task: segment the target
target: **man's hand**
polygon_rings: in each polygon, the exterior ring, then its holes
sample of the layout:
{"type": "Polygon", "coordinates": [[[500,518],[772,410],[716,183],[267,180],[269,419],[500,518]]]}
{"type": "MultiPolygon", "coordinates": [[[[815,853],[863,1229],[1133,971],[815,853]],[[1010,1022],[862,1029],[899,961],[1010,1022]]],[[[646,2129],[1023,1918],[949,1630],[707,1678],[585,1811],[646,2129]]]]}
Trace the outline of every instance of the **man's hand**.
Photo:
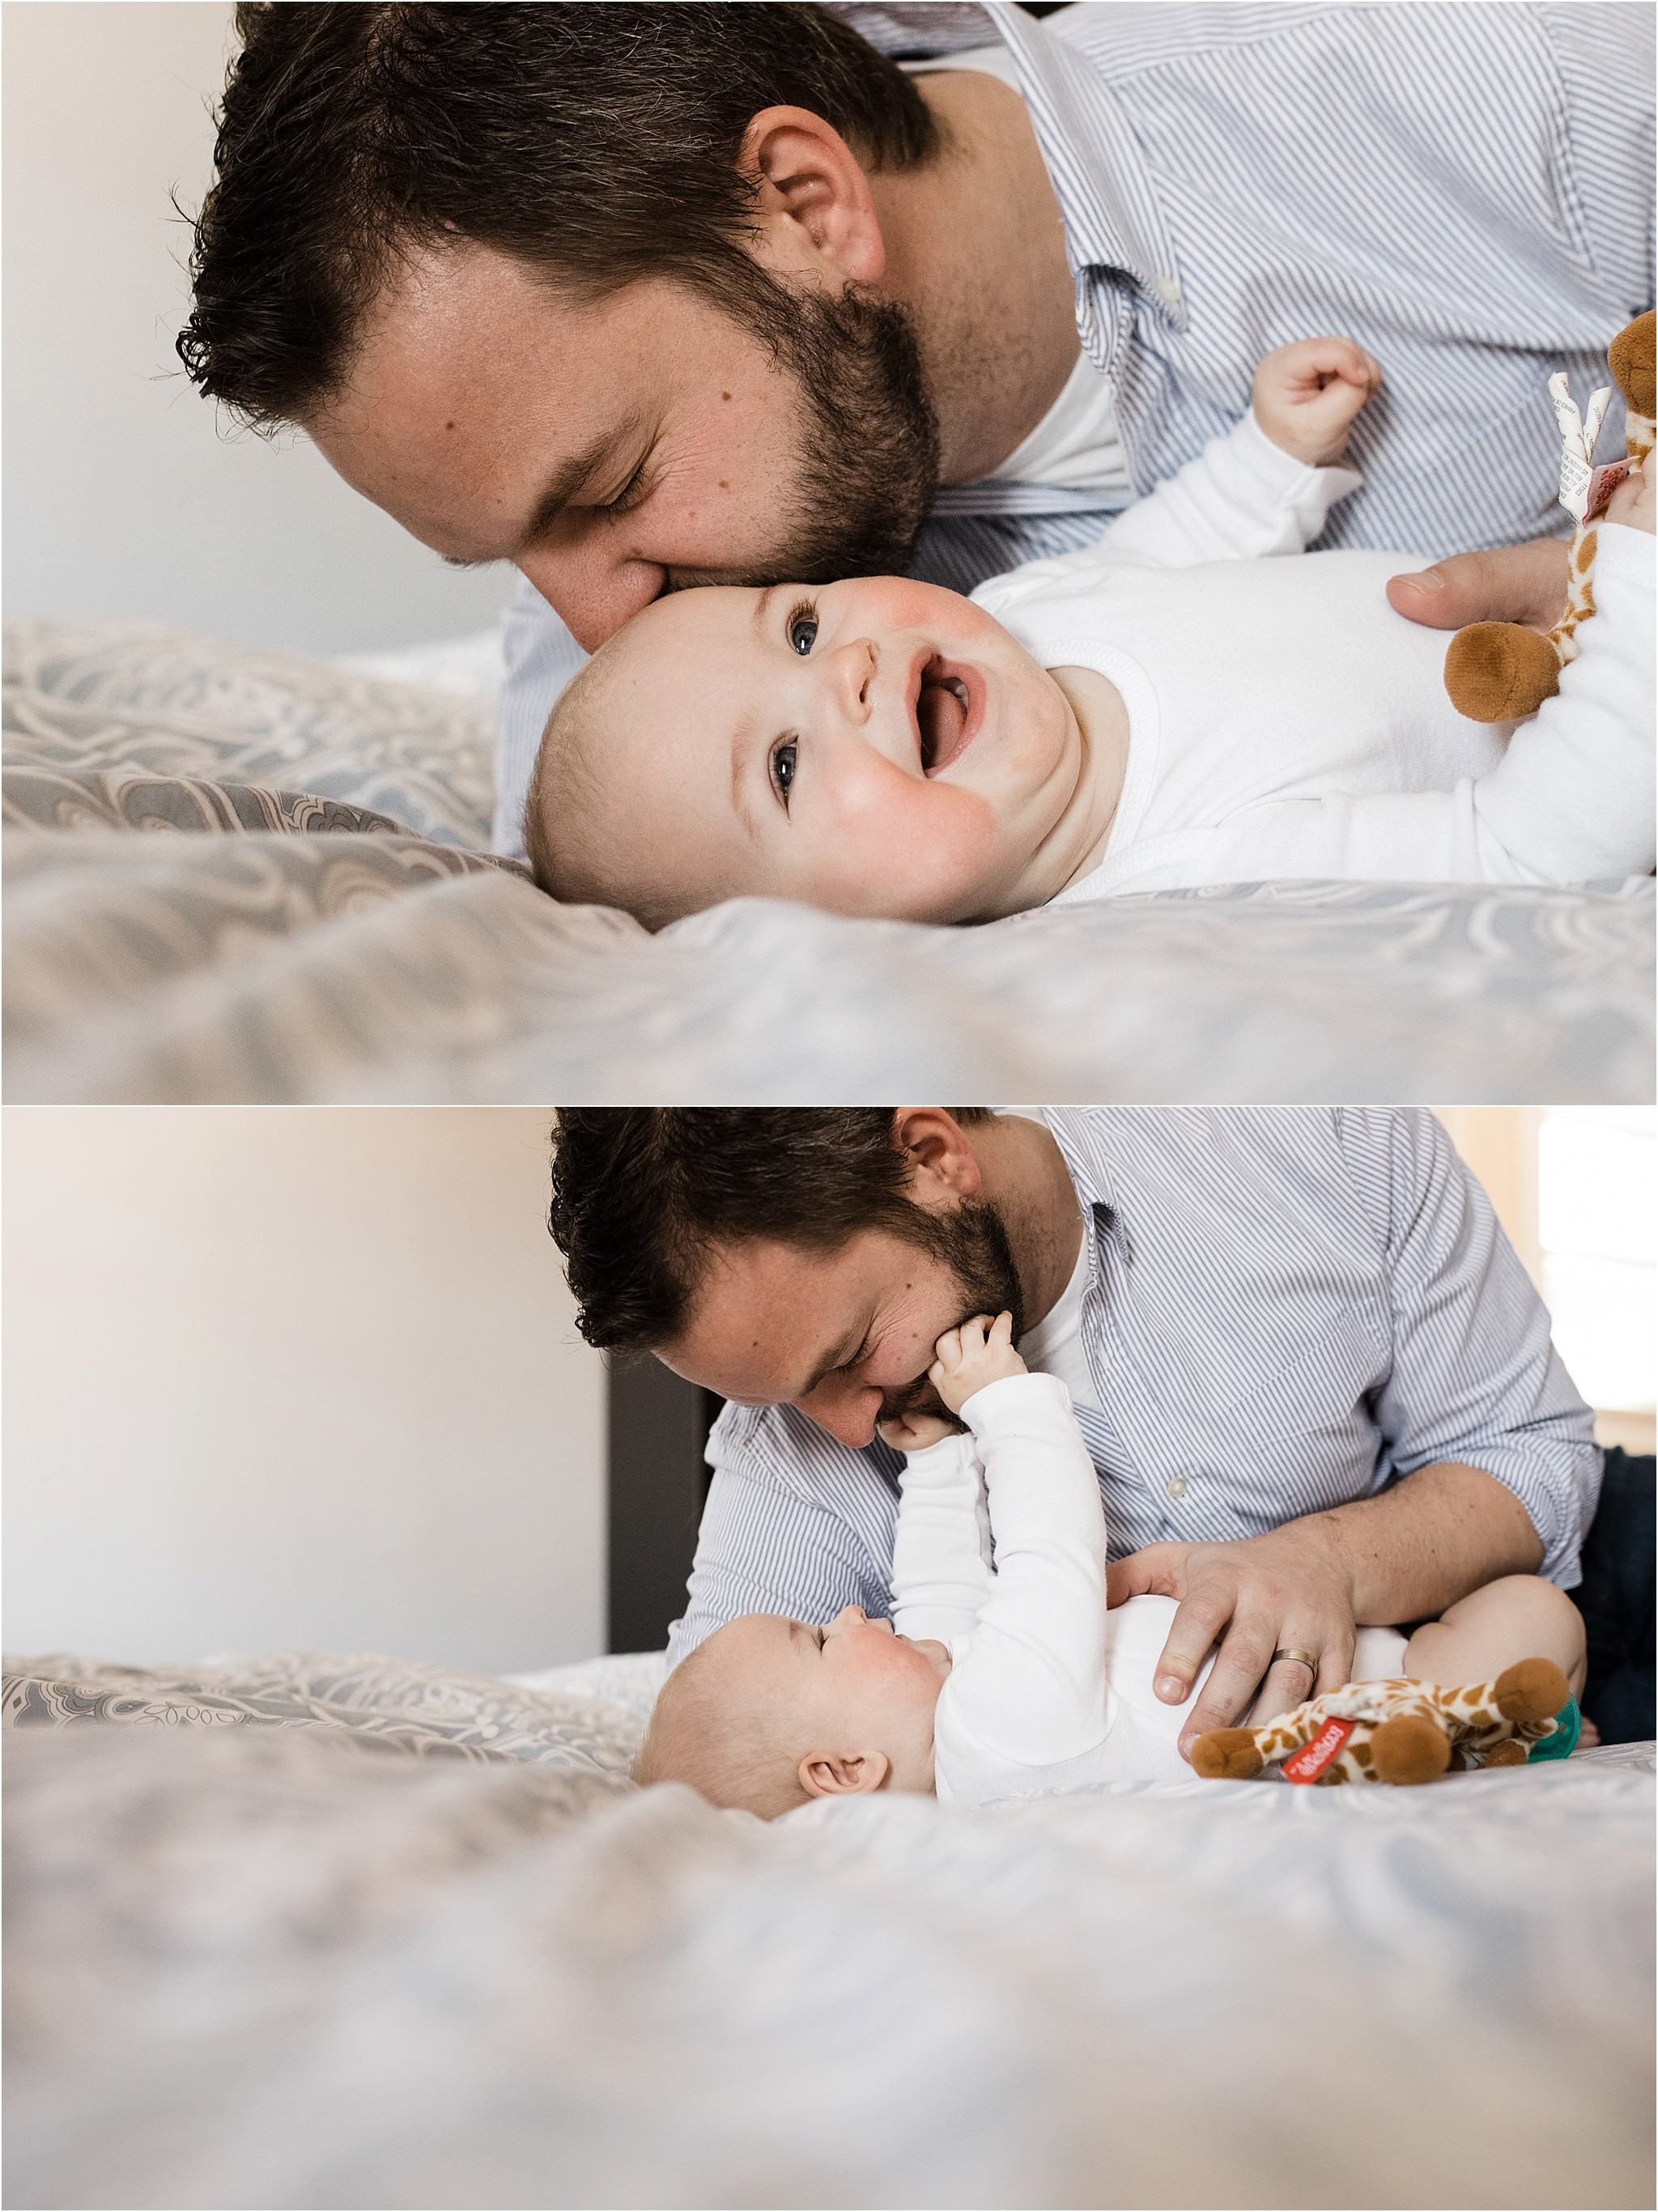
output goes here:
{"type": "Polygon", "coordinates": [[[1341,458],[1351,422],[1382,385],[1382,371],[1375,358],[1351,339],[1331,336],[1303,341],[1270,352],[1258,367],[1253,386],[1253,410],[1260,429],[1274,445],[1309,466],[1331,465],[1341,458]]]}
{"type": "Polygon", "coordinates": [[[1546,631],[1559,621],[1566,605],[1570,546],[1564,539],[1545,538],[1519,545],[1451,556],[1421,572],[1393,577],[1385,586],[1389,604],[1400,615],[1424,626],[1455,631],[1480,621],[1516,623],[1546,631]]]}
{"type": "Polygon", "coordinates": [[[908,1454],[923,1451],[956,1431],[955,1425],[938,1415],[918,1410],[878,1422],[878,1434],[891,1448],[908,1454]]]}
{"type": "Polygon", "coordinates": [[[1187,1758],[1197,1735],[1236,1723],[1261,1694],[1254,1718],[1258,1725],[1311,1697],[1339,1688],[1349,1680],[1357,1635],[1352,1585],[1334,1545],[1321,1534],[1315,1521],[1305,1519],[1260,1536],[1223,1544],[1158,1543],[1108,1567],[1107,1605],[1145,1593],[1174,1597],[1179,1605],[1153,1679],[1157,1696],[1171,1704],[1185,1699],[1203,1659],[1218,1639],[1221,1645],[1210,1675],[1182,1726],[1177,1747],[1187,1758]],[[1272,1662],[1276,1650],[1304,1650],[1317,1662],[1315,1673],[1297,1662],[1272,1662]]]}
{"type": "Polygon", "coordinates": [[[1012,1316],[1005,1311],[993,1322],[982,1315],[940,1336],[936,1344],[937,1358],[928,1376],[938,1395],[952,1413],[958,1414],[968,1399],[993,1382],[1029,1372],[1011,1343],[1012,1316]]]}

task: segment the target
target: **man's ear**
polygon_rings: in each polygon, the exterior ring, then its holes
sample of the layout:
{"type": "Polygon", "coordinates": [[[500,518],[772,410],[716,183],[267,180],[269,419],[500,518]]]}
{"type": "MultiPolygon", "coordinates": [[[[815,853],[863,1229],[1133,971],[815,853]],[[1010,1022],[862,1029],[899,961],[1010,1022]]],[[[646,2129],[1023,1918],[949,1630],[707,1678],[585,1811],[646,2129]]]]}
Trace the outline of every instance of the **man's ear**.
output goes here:
{"type": "Polygon", "coordinates": [[[885,270],[885,246],[866,176],[855,155],[829,124],[803,107],[777,106],[761,111],[750,119],[738,156],[738,173],[758,185],[754,210],[758,229],[750,249],[756,261],[775,277],[805,276],[837,294],[848,282],[867,286],[878,283],[885,270]]]}
{"type": "Polygon", "coordinates": [[[869,1793],[880,1789],[889,1774],[890,1763],[885,1753],[873,1752],[863,1754],[840,1755],[821,1753],[807,1754],[799,1762],[798,1775],[801,1787],[812,1797],[869,1793]]]}
{"type": "Polygon", "coordinates": [[[978,1194],[983,1177],[969,1135],[945,1109],[930,1108],[896,1109],[894,1115],[894,1142],[907,1156],[910,1198],[924,1206],[939,1206],[978,1194]]]}

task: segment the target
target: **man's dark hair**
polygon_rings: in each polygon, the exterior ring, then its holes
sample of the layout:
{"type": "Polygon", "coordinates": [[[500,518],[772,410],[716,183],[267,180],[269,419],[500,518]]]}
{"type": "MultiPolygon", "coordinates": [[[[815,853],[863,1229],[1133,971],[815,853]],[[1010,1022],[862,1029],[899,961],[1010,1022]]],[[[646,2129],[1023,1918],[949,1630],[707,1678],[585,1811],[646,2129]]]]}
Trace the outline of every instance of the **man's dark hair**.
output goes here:
{"type": "MultiPolygon", "coordinates": [[[[930,1218],[908,1194],[909,1164],[897,1143],[892,1109],[562,1109],[556,1117],[549,1228],[564,1258],[583,1338],[601,1350],[647,1351],[671,1340],[682,1328],[713,1249],[756,1240],[778,1241],[810,1252],[834,1251],[860,1230],[883,1228],[917,1243],[930,1243],[930,1218]]],[[[954,1119],[967,1127],[989,1119],[989,1109],[952,1108],[954,1119]]]]}
{"type": "Polygon", "coordinates": [[[339,392],[364,314],[404,255],[468,240],[531,264],[577,299],[599,298],[643,276],[672,274],[742,314],[761,275],[746,252],[754,188],[735,163],[753,114],[775,104],[803,106],[832,125],[873,170],[914,167],[938,151],[940,131],[908,76],[823,6],[679,0],[671,4],[241,4],[234,13],[242,47],[230,70],[219,114],[215,179],[195,225],[192,313],[178,339],[178,354],[197,387],[256,428],[301,419],[339,392]]]}

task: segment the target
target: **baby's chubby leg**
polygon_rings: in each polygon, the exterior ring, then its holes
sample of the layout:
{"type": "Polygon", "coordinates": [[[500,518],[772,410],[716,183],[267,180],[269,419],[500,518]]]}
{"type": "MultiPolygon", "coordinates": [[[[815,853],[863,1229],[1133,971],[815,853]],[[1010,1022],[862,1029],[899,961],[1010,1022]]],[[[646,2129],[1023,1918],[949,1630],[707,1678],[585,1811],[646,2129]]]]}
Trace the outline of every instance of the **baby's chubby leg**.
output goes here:
{"type": "Polygon", "coordinates": [[[1439,1620],[1424,1624],[1408,1639],[1404,1669],[1412,1679],[1452,1686],[1487,1682],[1522,1659],[1545,1656],[1561,1667],[1575,1697],[1581,1696],[1585,1676],[1585,1636],[1581,1616],[1570,1599],[1555,1586],[1536,1575],[1516,1575],[1490,1583],[1452,1605],[1439,1620]]]}

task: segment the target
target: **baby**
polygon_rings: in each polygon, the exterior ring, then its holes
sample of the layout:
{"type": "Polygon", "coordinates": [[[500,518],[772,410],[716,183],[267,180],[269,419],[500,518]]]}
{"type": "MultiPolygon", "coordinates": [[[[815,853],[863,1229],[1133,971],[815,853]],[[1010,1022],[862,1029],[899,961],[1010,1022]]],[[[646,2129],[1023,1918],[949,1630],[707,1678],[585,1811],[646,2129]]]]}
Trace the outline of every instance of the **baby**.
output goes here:
{"type": "MultiPolygon", "coordinates": [[[[850,1606],[823,1628],[765,1613],[743,1616],[714,1632],[671,1674],[659,1698],[633,1772],[639,1782],[685,1781],[715,1804],[773,1817],[817,1797],[889,1789],[967,1802],[1082,1790],[1109,1780],[1193,1778],[1175,1747],[1187,1710],[1155,1698],[1151,1679],[1175,1607],[1170,1599],[1139,1596],[1108,1612],[1103,1601],[1107,1536],[1098,1480],[1060,1378],[1029,1371],[1012,1345],[1011,1316],[969,1321],[938,1340],[931,1383],[969,1435],[926,1413],[884,1425],[886,1439],[907,1451],[892,1566],[896,1628],[850,1606]],[[989,1527],[981,1527],[981,1462],[989,1527]]],[[[1571,1601],[1539,1577],[1515,1576],[1486,1585],[1406,1638],[1395,1630],[1360,1629],[1351,1679],[1479,1683],[1527,1656],[1553,1658],[1570,1684],[1570,1731],[1584,1674],[1584,1629],[1571,1601]]]]}
{"type": "Polygon", "coordinates": [[[1385,582],[1419,555],[1349,550],[1301,555],[1358,476],[1339,464],[1350,424],[1381,387],[1378,365],[1351,341],[1329,337],[1291,345],[1266,357],[1243,422],[1110,526],[1096,547],[990,580],[970,598],[905,578],[851,579],[818,586],[689,589],[657,600],[605,644],[562,697],[547,726],[528,801],[524,836],[538,882],[560,898],[620,904],[653,927],[739,894],[791,898],[848,914],[950,923],[988,920],[1053,902],[1185,885],[1286,877],[1564,882],[1646,871],[1654,860],[1653,490],[1644,472],[1625,480],[1599,534],[1595,614],[1557,695],[1526,725],[1480,725],[1457,714],[1442,686],[1446,638],[1393,613],[1385,582]]]}

